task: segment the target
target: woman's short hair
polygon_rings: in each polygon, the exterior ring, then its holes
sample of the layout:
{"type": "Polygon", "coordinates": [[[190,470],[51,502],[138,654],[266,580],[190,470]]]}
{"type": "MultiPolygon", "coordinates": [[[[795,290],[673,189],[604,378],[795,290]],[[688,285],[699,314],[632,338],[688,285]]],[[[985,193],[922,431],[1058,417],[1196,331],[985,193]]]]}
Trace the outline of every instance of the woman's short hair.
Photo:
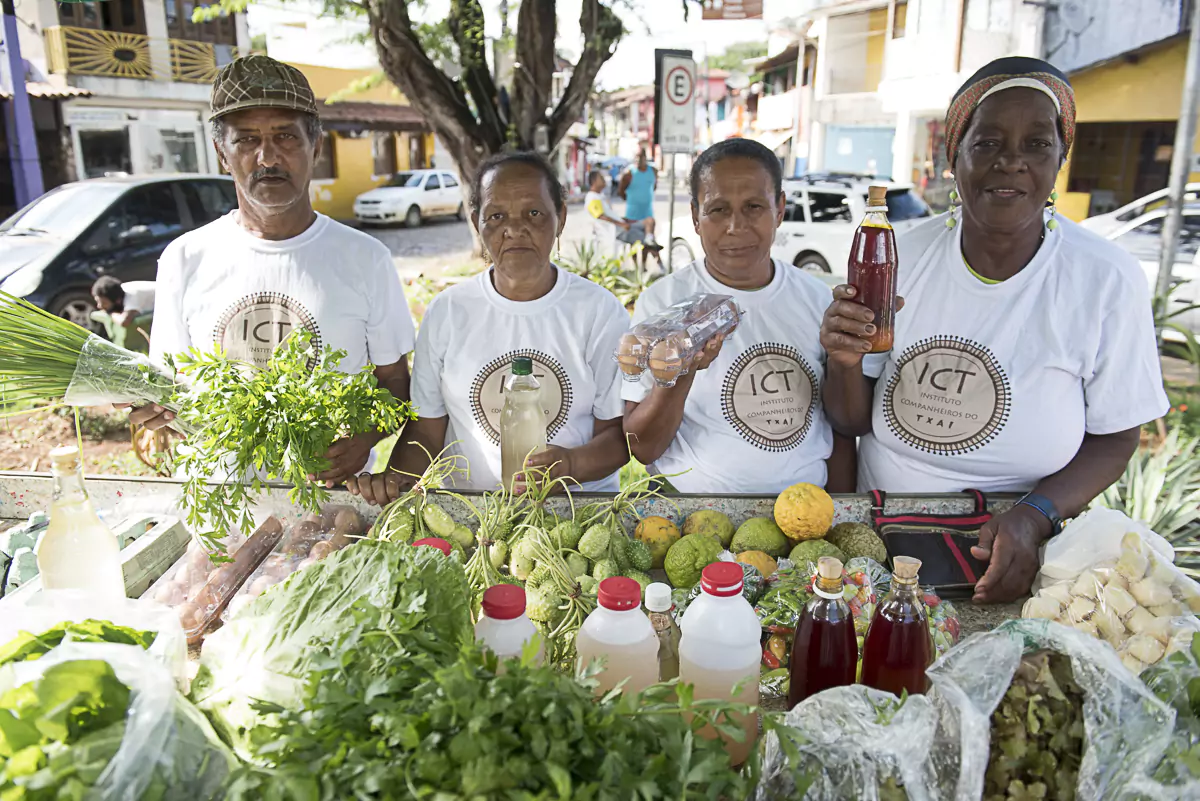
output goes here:
{"type": "Polygon", "coordinates": [[[699,205],[699,189],[703,174],[719,162],[731,158],[744,158],[759,162],[771,177],[773,188],[773,197],[777,198],[783,192],[782,185],[783,178],[781,163],[774,153],[764,145],[754,140],[735,138],[716,143],[701,153],[694,163],[690,175],[691,201],[694,207],[699,205]]]}
{"type": "Polygon", "coordinates": [[[542,173],[548,187],[556,212],[565,206],[566,194],[558,178],[554,167],[540,154],[530,151],[513,151],[494,154],[485,160],[478,169],[472,184],[470,207],[472,217],[477,218],[481,208],[481,194],[483,182],[488,175],[506,166],[517,164],[531,167],[542,173]]]}

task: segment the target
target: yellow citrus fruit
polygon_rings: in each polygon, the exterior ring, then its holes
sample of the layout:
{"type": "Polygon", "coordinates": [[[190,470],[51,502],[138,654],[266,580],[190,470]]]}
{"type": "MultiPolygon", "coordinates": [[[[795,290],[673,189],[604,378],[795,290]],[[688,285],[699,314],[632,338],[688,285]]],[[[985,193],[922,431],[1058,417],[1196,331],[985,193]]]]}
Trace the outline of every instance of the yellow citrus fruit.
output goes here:
{"type": "Polygon", "coordinates": [[[778,570],[776,560],[763,551],[746,551],[737,555],[735,559],[738,563],[747,564],[757,568],[764,577],[770,577],[778,570]]]}
{"type": "Polygon", "coordinates": [[[806,483],[799,483],[787,488],[778,497],[774,506],[775,522],[790,540],[799,541],[821,538],[833,524],[834,510],[832,499],[822,488],[806,483]]]}
{"type": "Polygon", "coordinates": [[[641,520],[635,530],[635,538],[646,544],[650,550],[653,568],[662,568],[668,549],[681,538],[679,530],[675,524],[669,520],[660,516],[651,516],[641,520]]]}

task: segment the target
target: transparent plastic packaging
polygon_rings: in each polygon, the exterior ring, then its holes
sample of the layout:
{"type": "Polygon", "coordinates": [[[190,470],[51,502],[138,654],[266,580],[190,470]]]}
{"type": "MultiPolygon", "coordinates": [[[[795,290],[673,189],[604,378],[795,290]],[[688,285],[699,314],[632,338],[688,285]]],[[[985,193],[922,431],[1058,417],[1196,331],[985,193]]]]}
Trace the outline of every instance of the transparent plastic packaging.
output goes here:
{"type": "Polygon", "coordinates": [[[621,338],[614,357],[620,366],[626,380],[637,381],[646,370],[650,371],[656,383],[664,387],[673,386],[682,375],[686,374],[693,358],[715,335],[732,333],[738,325],[740,312],[731,296],[699,293],[687,298],[636,325],[621,338]]]}
{"type": "Polygon", "coordinates": [[[115,403],[148,403],[165,404],[180,383],[167,369],[154,363],[142,354],[126,350],[100,337],[92,335],[85,341],[63,399],[66,404],[74,406],[94,406],[115,403]]]}
{"type": "Polygon", "coordinates": [[[1190,642],[1190,633],[1200,631],[1196,613],[1200,611],[1200,586],[1178,568],[1138,531],[1132,529],[1122,536],[1116,559],[1110,558],[1111,551],[1103,549],[1099,551],[1105,558],[1068,579],[1051,583],[1043,582],[1041,588],[1022,608],[1022,617],[1052,620],[1108,643],[1131,672],[1138,674],[1178,649],[1179,641],[1190,642]]]}
{"type": "MultiPolygon", "coordinates": [[[[89,788],[74,788],[88,791],[87,799],[161,799],[165,801],[198,801],[221,798],[224,784],[236,763],[231,751],[222,744],[204,715],[179,694],[170,671],[137,646],[102,643],[69,643],[58,647],[38,660],[16,664],[0,683],[0,694],[8,687],[19,687],[39,679],[51,668],[64,663],[85,660],[104,661],[110,665],[118,680],[131,690],[124,721],[88,736],[100,736],[111,729],[112,736],[121,738],[117,749],[89,788]]],[[[93,740],[90,749],[80,743],[62,756],[67,759],[95,759],[105,748],[106,740],[93,740]]]]}
{"type": "Polygon", "coordinates": [[[804,798],[825,801],[874,801],[899,797],[887,785],[899,786],[910,801],[977,801],[982,795],[991,752],[991,717],[1006,693],[1023,656],[1044,649],[1068,656],[1075,680],[1084,692],[1085,747],[1077,784],[1076,799],[1132,798],[1128,791],[1144,782],[1164,755],[1171,735],[1172,711],[1122,666],[1114,652],[1102,643],[1065,627],[1042,620],[1018,620],[969,638],[928,669],[932,689],[924,696],[911,696],[902,704],[892,696],[861,686],[838,688],[810,698],[788,713],[783,722],[796,729],[783,747],[777,734],[768,735],[763,755],[763,776],[755,797],[757,801],[804,798]],[[796,791],[810,781],[805,794],[796,791]]]}

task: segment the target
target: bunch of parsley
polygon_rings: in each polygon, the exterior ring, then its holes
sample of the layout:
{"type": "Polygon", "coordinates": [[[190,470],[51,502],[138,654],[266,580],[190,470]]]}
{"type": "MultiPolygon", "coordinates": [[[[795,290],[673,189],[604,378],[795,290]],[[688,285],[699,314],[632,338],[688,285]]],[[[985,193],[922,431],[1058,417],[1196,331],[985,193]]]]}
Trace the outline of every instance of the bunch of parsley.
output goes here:
{"type": "Polygon", "coordinates": [[[182,502],[190,525],[209,546],[218,546],[220,538],[235,526],[248,534],[254,527],[250,506],[264,486],[264,477],[291,483],[290,501],[315,513],[330,496],[323,486],[307,479],[329,467],[323,456],[337,439],[373,431],[390,433],[415,416],[411,406],[378,385],[371,364],[355,375],[342,373],[335,369],[347,353],[327,347],[318,355],[309,332],[300,330],[289,336],[276,350],[265,369],[229,358],[222,352],[202,353],[194,349],[174,359],[172,365],[191,380],[192,387],[176,394],[171,403],[188,438],[176,448],[176,466],[186,478],[182,502]]]}
{"type": "Polygon", "coordinates": [[[441,801],[456,799],[619,801],[663,799],[740,799],[753,790],[757,761],[741,772],[734,770],[721,743],[696,734],[705,721],[728,733],[742,730],[727,716],[749,708],[717,701],[692,701],[690,686],[659,685],[641,695],[594,697],[591,687],[553,669],[532,664],[532,652],[524,662],[508,661],[501,672],[495,659],[471,646],[449,654],[444,645],[417,638],[387,612],[365,609],[354,626],[316,648],[302,712],[262,706],[271,723],[271,737],[254,737],[262,767],[244,768],[227,788],[230,801],[256,801],[426,798],[441,801]]]}

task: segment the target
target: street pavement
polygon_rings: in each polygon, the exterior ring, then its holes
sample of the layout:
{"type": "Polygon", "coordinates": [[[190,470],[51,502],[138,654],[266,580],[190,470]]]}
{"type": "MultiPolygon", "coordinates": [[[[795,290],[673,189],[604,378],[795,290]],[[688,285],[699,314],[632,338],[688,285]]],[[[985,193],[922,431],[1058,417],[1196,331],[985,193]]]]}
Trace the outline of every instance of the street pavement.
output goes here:
{"type": "MultiPolygon", "coordinates": [[[[422,274],[432,277],[440,274],[445,270],[472,262],[472,238],[468,222],[461,222],[452,217],[427,220],[419,228],[409,229],[402,226],[379,227],[375,226],[362,229],[388,246],[401,278],[409,278],[422,274]]],[[[569,254],[574,251],[576,244],[591,239],[593,220],[581,202],[569,203],[567,222],[561,238],[562,251],[569,254]]],[[[654,206],[659,240],[666,242],[669,201],[666,192],[660,192],[656,197],[654,206]]],[[[688,215],[689,198],[681,193],[676,195],[675,214],[677,222],[688,215]]],[[[618,200],[612,204],[619,215],[624,209],[624,201],[618,200]]]]}

